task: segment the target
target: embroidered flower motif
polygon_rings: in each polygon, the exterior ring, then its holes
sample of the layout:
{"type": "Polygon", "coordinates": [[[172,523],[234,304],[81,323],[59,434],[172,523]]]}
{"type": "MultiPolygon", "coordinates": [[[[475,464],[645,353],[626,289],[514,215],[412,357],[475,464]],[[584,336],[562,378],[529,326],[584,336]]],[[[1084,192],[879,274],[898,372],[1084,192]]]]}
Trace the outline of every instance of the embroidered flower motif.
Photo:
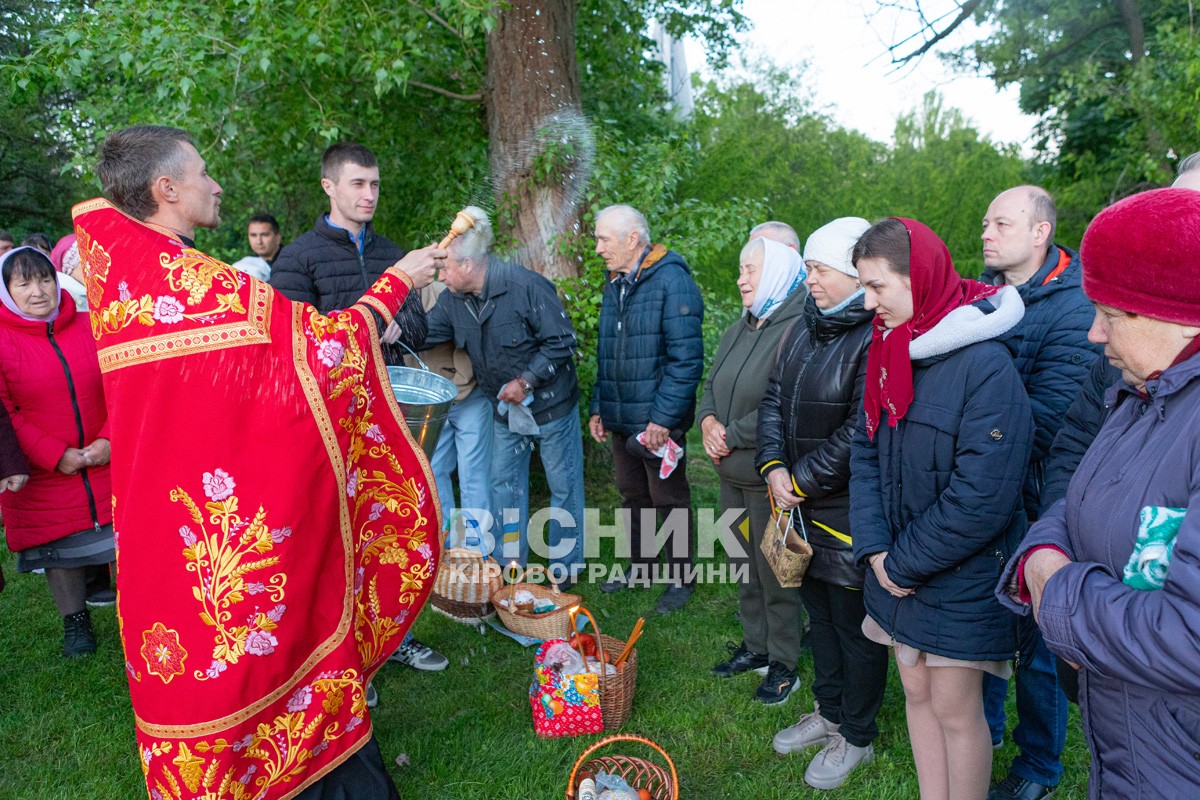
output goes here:
{"type": "Polygon", "coordinates": [[[213,502],[219,502],[231,496],[237,484],[234,480],[225,470],[218,468],[211,472],[205,472],[203,476],[204,492],[213,502]]]}
{"type": "Polygon", "coordinates": [[[336,341],[330,340],[323,340],[318,344],[317,353],[318,359],[326,366],[332,368],[340,365],[345,354],[345,349],[343,345],[336,341]]]}
{"type": "Polygon", "coordinates": [[[347,485],[347,493],[349,497],[354,497],[356,493],[357,489],[358,476],[360,476],[357,469],[350,474],[347,485]]]}
{"type": "Polygon", "coordinates": [[[152,317],[157,320],[164,323],[177,323],[184,321],[184,307],[182,303],[174,297],[167,295],[161,295],[155,301],[152,317]]]}
{"type": "Polygon", "coordinates": [[[163,796],[157,789],[153,789],[150,794],[151,800],[164,800],[163,796]]]}
{"type": "Polygon", "coordinates": [[[288,712],[294,713],[306,710],[312,702],[312,690],[310,686],[304,686],[297,689],[288,701],[287,708],[288,712]]]}
{"type": "Polygon", "coordinates": [[[369,515],[369,520],[372,521],[378,520],[386,509],[386,505],[376,502],[372,504],[369,515]]]}
{"type": "Polygon", "coordinates": [[[257,765],[249,765],[246,770],[243,776],[238,779],[238,782],[244,785],[248,785],[253,775],[257,770],[257,765]]]}
{"type": "Polygon", "coordinates": [[[152,753],[150,747],[144,747],[142,753],[142,759],[144,763],[148,768],[149,764],[150,766],[152,753]]]}
{"type": "Polygon", "coordinates": [[[328,746],[328,740],[323,740],[315,746],[312,750],[312,756],[315,757],[326,750],[328,746]]]}
{"type": "Polygon", "coordinates": [[[248,654],[259,656],[264,656],[273,653],[278,641],[271,633],[261,630],[257,630],[249,633],[245,643],[245,649],[248,654]]]}
{"type": "Polygon", "coordinates": [[[118,285],[118,296],[121,301],[128,301],[131,297],[127,281],[122,280],[118,285]]]}
{"type": "Polygon", "coordinates": [[[286,611],[286,604],[278,604],[267,613],[267,617],[272,621],[278,623],[286,611]]]}
{"type": "Polygon", "coordinates": [[[346,733],[350,733],[362,724],[364,718],[357,716],[353,716],[347,723],[345,729],[346,733]]]}
{"type": "Polygon", "coordinates": [[[189,526],[185,525],[179,528],[179,534],[183,540],[186,546],[190,547],[197,543],[197,538],[195,534],[189,526]]]}
{"type": "Polygon", "coordinates": [[[371,439],[376,442],[381,443],[385,440],[381,429],[378,424],[374,424],[367,429],[364,434],[366,437],[371,439]]]}
{"type": "Polygon", "coordinates": [[[421,545],[416,551],[424,558],[428,560],[432,557],[432,550],[430,544],[426,542],[421,545]]]}
{"type": "Polygon", "coordinates": [[[266,587],[264,583],[260,582],[252,582],[247,584],[246,585],[246,590],[249,595],[256,595],[266,591],[266,587]]]}
{"type": "Polygon", "coordinates": [[[285,538],[287,538],[291,536],[293,532],[289,525],[281,528],[272,529],[270,533],[273,543],[277,544],[281,544],[285,538]]]}
{"type": "Polygon", "coordinates": [[[253,744],[253,734],[247,734],[238,741],[233,743],[232,748],[233,752],[239,752],[248,748],[253,744]]]}
{"type": "Polygon", "coordinates": [[[222,672],[223,672],[227,669],[227,665],[223,661],[214,660],[206,671],[207,676],[212,679],[218,678],[222,672]]]}
{"type": "Polygon", "coordinates": [[[143,642],[140,652],[147,665],[149,672],[158,676],[167,684],[176,676],[184,674],[184,662],[188,654],[180,643],[178,631],[166,628],[161,622],[156,622],[151,629],[143,632],[143,642]]]}

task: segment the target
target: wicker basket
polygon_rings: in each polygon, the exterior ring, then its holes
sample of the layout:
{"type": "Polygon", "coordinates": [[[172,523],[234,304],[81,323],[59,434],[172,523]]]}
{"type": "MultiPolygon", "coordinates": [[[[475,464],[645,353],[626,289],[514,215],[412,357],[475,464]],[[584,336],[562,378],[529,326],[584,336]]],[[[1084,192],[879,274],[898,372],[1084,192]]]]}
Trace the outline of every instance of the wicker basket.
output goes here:
{"type": "MultiPolygon", "coordinates": [[[[603,674],[599,679],[600,702],[605,731],[611,732],[617,730],[630,716],[636,687],[637,669],[637,650],[634,648],[615,674],[603,674]]],[[[627,643],[604,634],[596,636],[598,658],[604,662],[606,653],[614,660],[622,651],[627,643]]]]}
{"type": "Polygon", "coordinates": [[[521,581],[502,586],[493,593],[492,598],[497,613],[506,627],[515,633],[544,641],[550,639],[567,639],[574,632],[570,630],[569,608],[581,603],[582,598],[577,594],[559,592],[556,586],[525,582],[533,568],[522,576],[521,581]],[[527,590],[538,599],[550,598],[559,606],[555,610],[539,614],[534,614],[516,611],[501,604],[501,599],[510,602],[518,590],[527,590]]]}
{"type": "Polygon", "coordinates": [[[565,800],[576,800],[579,783],[586,777],[592,777],[599,771],[621,775],[633,788],[648,790],[654,800],[679,800],[679,781],[675,764],[661,746],[647,738],[633,735],[621,734],[605,737],[592,744],[578,758],[571,772],[565,800]],[[655,751],[665,762],[665,767],[649,759],[621,754],[597,756],[593,754],[601,748],[617,742],[636,743],[644,745],[655,751]]]}
{"type": "Polygon", "coordinates": [[[477,624],[495,614],[492,601],[502,584],[500,567],[494,559],[484,557],[474,549],[452,548],[444,551],[443,556],[430,598],[430,602],[434,610],[452,619],[469,624],[477,624]]]}

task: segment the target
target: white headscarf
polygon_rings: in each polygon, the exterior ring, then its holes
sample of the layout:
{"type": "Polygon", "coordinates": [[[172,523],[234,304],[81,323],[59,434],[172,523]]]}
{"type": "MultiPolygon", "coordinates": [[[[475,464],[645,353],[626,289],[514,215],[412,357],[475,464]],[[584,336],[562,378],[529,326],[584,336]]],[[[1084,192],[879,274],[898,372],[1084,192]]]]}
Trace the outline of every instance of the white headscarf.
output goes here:
{"type": "MultiPolygon", "coordinates": [[[[0,302],[7,308],[23,320],[35,322],[51,322],[57,319],[61,308],[61,294],[59,298],[60,303],[48,317],[41,318],[28,315],[21,311],[17,306],[8,289],[5,281],[0,276],[0,302]]],[[[0,257],[0,274],[2,274],[4,264],[15,254],[24,250],[35,250],[43,255],[53,271],[53,265],[49,258],[36,248],[28,246],[22,246],[10,250],[0,257]]]]}
{"type": "Polygon", "coordinates": [[[791,248],[773,240],[762,237],[756,237],[764,243],[763,265],[755,298],[749,310],[750,314],[761,321],[776,311],[791,293],[803,284],[806,274],[800,254],[791,248]]]}

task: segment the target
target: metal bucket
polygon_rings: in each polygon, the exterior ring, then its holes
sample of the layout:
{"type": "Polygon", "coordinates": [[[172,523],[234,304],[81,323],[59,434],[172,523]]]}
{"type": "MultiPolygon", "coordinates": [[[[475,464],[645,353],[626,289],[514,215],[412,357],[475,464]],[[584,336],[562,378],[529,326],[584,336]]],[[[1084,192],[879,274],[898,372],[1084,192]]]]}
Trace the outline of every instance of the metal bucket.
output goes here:
{"type": "Polygon", "coordinates": [[[391,388],[408,424],[411,434],[427,456],[431,458],[458,391],[456,386],[448,379],[430,371],[400,366],[389,366],[387,369],[391,388]]]}

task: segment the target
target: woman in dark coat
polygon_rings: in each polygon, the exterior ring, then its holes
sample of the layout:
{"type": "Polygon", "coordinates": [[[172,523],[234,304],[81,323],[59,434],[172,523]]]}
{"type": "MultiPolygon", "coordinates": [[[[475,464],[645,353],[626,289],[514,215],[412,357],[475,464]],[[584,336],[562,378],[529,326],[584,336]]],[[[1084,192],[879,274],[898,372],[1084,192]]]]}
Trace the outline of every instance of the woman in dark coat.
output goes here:
{"type": "MultiPolygon", "coordinates": [[[[874,719],[882,702],[887,672],[887,650],[862,635],[864,569],[854,561],[849,516],[850,445],[861,404],[873,313],[865,309],[857,272],[851,262],[851,249],[870,223],[860,218],[840,218],[813,232],[803,249],[810,295],[804,307],[803,325],[796,325],[786,340],[759,411],[757,465],[779,507],[799,516],[814,554],[799,591],[811,625],[810,637],[814,668],[814,710],[773,738],[774,750],[787,754],[823,744],[805,771],[805,781],[816,788],[831,789],[841,785],[857,765],[871,760],[878,730],[874,719]]],[[[798,618],[790,622],[798,630],[798,618]]]]}
{"type": "Polygon", "coordinates": [[[984,285],[958,277],[944,243],[919,221],[892,218],[873,225],[854,247],[854,262],[866,292],[865,307],[877,311],[868,359],[863,412],[851,450],[851,522],[856,560],[870,568],[863,588],[867,613],[862,630],[872,640],[893,646],[906,697],[907,722],[923,800],[983,800],[989,789],[992,749],[980,694],[983,670],[1006,678],[1015,648],[1015,617],[998,603],[991,590],[1004,562],[1026,530],[1021,488],[1034,434],[1030,404],[1007,349],[995,339],[1018,323],[1025,311],[1015,288],[984,285]]]}
{"type": "Polygon", "coordinates": [[[23,247],[8,252],[0,262],[0,399],[11,417],[17,440],[31,467],[29,483],[20,493],[0,495],[8,547],[18,554],[18,571],[27,572],[42,568],[64,624],[64,656],[72,657],[94,652],[96,645],[85,600],[87,567],[110,564],[115,558],[106,409],[96,346],[87,316],[78,313],[68,293],[58,287],[52,262],[35,248],[23,247]]]}
{"type": "Polygon", "coordinates": [[[1080,461],[1063,499],[1051,506],[1028,533],[1000,584],[1001,598],[1019,613],[1034,612],[1048,647],[1077,670],[1080,713],[1091,756],[1088,798],[1195,798],[1200,781],[1200,455],[1200,281],[1196,265],[1200,246],[1200,192],[1169,188],[1135,195],[1110,207],[1096,216],[1082,239],[1084,290],[1097,307],[1089,338],[1100,345],[1122,378],[1106,392],[1108,417],[1080,461]]]}
{"type": "Polygon", "coordinates": [[[742,249],[738,285],[746,312],[725,331],[714,356],[698,411],[706,454],[713,460],[720,479],[722,508],[747,510],[750,534],[746,559],[730,559],[746,565],[746,577],[739,584],[739,603],[743,633],[743,643],[732,648],[729,658],[714,667],[714,674],[724,678],[753,670],[766,673],[756,693],[756,700],[772,706],[786,701],[798,684],[796,665],[801,649],[801,608],[795,589],[781,589],[758,548],[772,511],[755,464],[755,442],[760,404],[783,336],[801,316],[805,298],[803,262],[797,251],[771,239],[754,238],[742,249]]]}

